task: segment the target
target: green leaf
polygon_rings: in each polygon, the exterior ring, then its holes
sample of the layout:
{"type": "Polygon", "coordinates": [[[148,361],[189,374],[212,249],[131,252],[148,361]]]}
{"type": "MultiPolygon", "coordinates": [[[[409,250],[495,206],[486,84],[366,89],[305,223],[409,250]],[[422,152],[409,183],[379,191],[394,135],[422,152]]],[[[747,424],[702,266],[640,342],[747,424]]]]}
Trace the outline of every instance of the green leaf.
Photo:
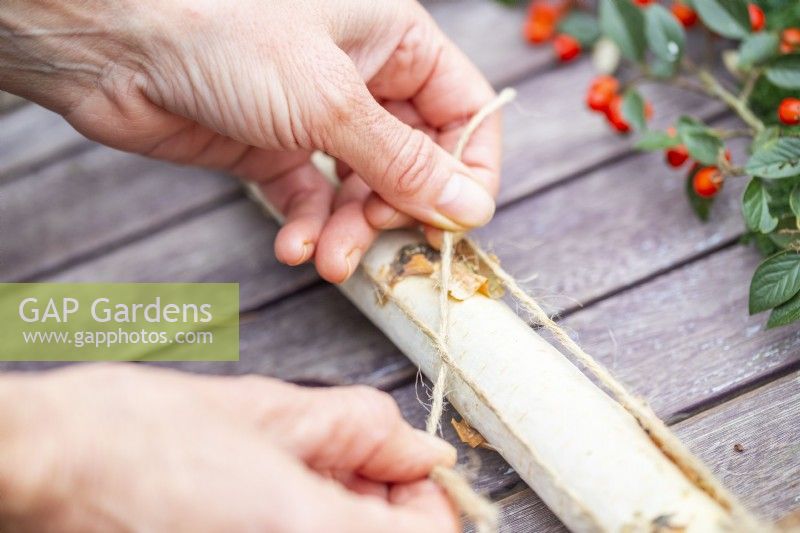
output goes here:
{"type": "Polygon", "coordinates": [[[581,46],[585,49],[591,47],[600,36],[600,29],[597,21],[595,17],[585,12],[577,11],[573,11],[561,20],[558,25],[559,32],[570,35],[580,42],[581,46]]]}
{"type": "Polygon", "coordinates": [[[694,190],[693,183],[694,176],[701,167],[696,166],[691,169],[687,175],[685,183],[685,190],[690,206],[699,219],[704,222],[708,221],[710,214],[710,210],[713,204],[714,198],[704,198],[697,195],[694,190]]]}
{"type": "Polygon", "coordinates": [[[789,199],[789,203],[791,210],[796,217],[800,217],[800,184],[796,184],[793,188],[790,194],[789,199]]]}
{"type": "Polygon", "coordinates": [[[624,96],[621,108],[622,113],[624,118],[632,125],[634,129],[641,131],[646,129],[645,108],[644,100],[637,90],[629,89],[624,96]]]}
{"type": "Polygon", "coordinates": [[[726,37],[740,39],[750,34],[751,26],[746,0],[702,0],[697,2],[695,8],[705,25],[714,31],[726,37]]]}
{"type": "Polygon", "coordinates": [[[665,132],[657,131],[645,131],[635,144],[634,147],[639,150],[646,151],[655,151],[662,150],[676,146],[680,144],[680,139],[676,136],[671,136],[665,132]]]}
{"type": "Polygon", "coordinates": [[[777,140],[780,135],[780,130],[776,127],[768,127],[757,133],[754,138],[751,147],[751,152],[756,152],[766,145],[777,140]]]}
{"type": "Polygon", "coordinates": [[[748,174],[770,179],[788,178],[800,174],[800,137],[779,137],[778,139],[765,143],[751,156],[746,165],[745,169],[748,174]]]}
{"type": "Polygon", "coordinates": [[[658,57],[654,57],[649,66],[649,73],[652,77],[665,80],[674,76],[677,72],[680,65],[678,62],[671,62],[665,61],[658,57]]]}
{"type": "Polygon", "coordinates": [[[794,54],[790,55],[785,55],[780,57],[770,64],[765,73],[767,79],[777,86],[788,89],[800,89],[800,54],[794,54]]]}
{"type": "Polygon", "coordinates": [[[769,207],[769,203],[770,197],[768,192],[757,178],[753,178],[749,183],[744,193],[742,203],[742,210],[747,227],[751,230],[766,234],[774,230],[778,223],[778,219],[770,214],[769,207]]]}
{"type": "Polygon", "coordinates": [[[763,256],[767,256],[771,255],[781,250],[770,238],[775,234],[765,235],[758,233],[749,232],[744,234],[740,240],[741,244],[753,244],[763,256]]]}
{"type": "Polygon", "coordinates": [[[719,153],[723,147],[721,140],[716,136],[712,134],[708,128],[701,123],[687,117],[681,117],[678,122],[677,126],[678,134],[682,142],[693,159],[707,165],[716,165],[718,160],[719,153]]]}
{"type": "Polygon", "coordinates": [[[776,33],[760,32],[749,36],[742,42],[739,51],[739,67],[746,68],[762,63],[778,54],[779,41],[779,37],[776,33]]]}
{"type": "Polygon", "coordinates": [[[749,308],[750,314],[755,314],[777,306],[787,301],[800,291],[800,253],[786,251],[777,254],[765,260],[757,268],[751,281],[749,299],[749,308]]]}
{"type": "Polygon", "coordinates": [[[787,325],[800,319],[800,292],[786,302],[775,308],[772,311],[767,322],[767,329],[787,325]]]}
{"type": "Polygon", "coordinates": [[[599,8],[599,19],[602,32],[616,43],[625,57],[637,62],[643,60],[646,41],[644,31],[645,24],[643,12],[628,0],[601,0],[599,8]]]}
{"type": "Polygon", "coordinates": [[[649,49],[661,60],[670,63],[676,63],[682,55],[686,40],[684,29],[670,11],[658,4],[654,4],[645,10],[645,17],[646,21],[645,32],[649,49]]]}

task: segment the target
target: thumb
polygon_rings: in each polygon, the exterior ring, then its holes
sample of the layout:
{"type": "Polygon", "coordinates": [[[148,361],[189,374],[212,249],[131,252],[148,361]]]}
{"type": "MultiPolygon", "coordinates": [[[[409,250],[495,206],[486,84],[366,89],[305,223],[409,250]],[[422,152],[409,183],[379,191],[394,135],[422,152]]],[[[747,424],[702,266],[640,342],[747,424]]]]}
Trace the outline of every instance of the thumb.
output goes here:
{"type": "Polygon", "coordinates": [[[328,100],[333,103],[325,129],[327,144],[325,150],[348,165],[379,195],[389,204],[423,222],[443,229],[460,230],[485,224],[494,215],[495,203],[489,191],[472,176],[470,169],[445,151],[423,132],[412,128],[392,115],[376,102],[360,78],[343,84],[346,92],[328,100]]]}

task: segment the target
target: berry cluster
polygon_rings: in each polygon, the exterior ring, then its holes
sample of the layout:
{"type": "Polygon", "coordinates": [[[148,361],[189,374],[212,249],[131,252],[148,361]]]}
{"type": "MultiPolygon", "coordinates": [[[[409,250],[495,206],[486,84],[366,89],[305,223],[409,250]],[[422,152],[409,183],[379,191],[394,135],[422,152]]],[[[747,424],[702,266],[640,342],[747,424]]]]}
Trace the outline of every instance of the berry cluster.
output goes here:
{"type": "MultiPolygon", "coordinates": [[[[603,114],[610,125],[619,133],[627,133],[631,131],[631,125],[625,118],[622,111],[623,96],[620,93],[620,83],[615,77],[608,75],[601,75],[593,80],[586,95],[586,103],[589,109],[603,114]]],[[[644,113],[645,119],[649,120],[653,115],[652,106],[649,102],[645,102],[644,107],[644,113]]]]}
{"type": "MultiPolygon", "coordinates": [[[[692,187],[695,193],[702,198],[710,199],[714,197],[721,189],[724,183],[724,173],[716,166],[703,166],[700,162],[693,161],[690,175],[692,175],[692,187]]],[[[690,159],[690,155],[685,145],[678,144],[665,149],[665,160],[668,165],[674,168],[680,168],[690,159]]],[[[671,127],[666,131],[671,138],[675,138],[677,135],[675,128],[671,127]]],[[[731,151],[725,150],[725,159],[729,164],[731,161],[731,151]]]]}
{"type": "Polygon", "coordinates": [[[780,52],[784,54],[789,54],[795,52],[800,51],[800,28],[796,27],[791,27],[783,30],[781,33],[780,52]]]}
{"type": "MultiPolygon", "coordinates": [[[[598,76],[592,80],[585,95],[586,107],[603,116],[611,128],[621,134],[635,133],[635,149],[663,153],[666,165],[684,172],[684,189],[689,206],[699,219],[709,222],[712,209],[726,181],[747,180],[739,203],[746,230],[742,241],[754,244],[767,259],[755,270],[750,286],[749,312],[753,314],[771,310],[767,328],[800,322],[800,287],[796,274],[800,269],[800,0],[593,0],[596,12],[579,0],[531,0],[524,35],[530,43],[552,43],[557,60],[568,61],[588,52],[598,76]],[[640,89],[645,84],[663,84],[705,96],[723,104],[740,119],[736,124],[713,117],[713,125],[690,115],[674,117],[674,128],[659,131],[648,124],[653,109],[640,89]],[[734,164],[726,145],[730,139],[747,140],[747,159],[734,164]]],[[[498,0],[508,4],[522,0],[498,0]]]]}
{"type": "Polygon", "coordinates": [[[524,36],[530,43],[537,44],[544,43],[552,39],[554,52],[559,61],[567,62],[580,55],[582,48],[581,42],[573,36],[566,33],[557,33],[557,25],[568,10],[567,3],[554,4],[541,0],[537,0],[531,4],[526,22],[523,29],[524,36]]]}

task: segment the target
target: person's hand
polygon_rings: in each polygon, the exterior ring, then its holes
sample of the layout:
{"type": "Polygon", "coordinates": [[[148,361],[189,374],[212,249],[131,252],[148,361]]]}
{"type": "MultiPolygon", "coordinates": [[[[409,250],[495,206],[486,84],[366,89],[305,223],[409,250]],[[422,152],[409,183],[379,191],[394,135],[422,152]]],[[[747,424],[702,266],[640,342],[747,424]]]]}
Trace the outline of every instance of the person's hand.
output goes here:
{"type": "Polygon", "coordinates": [[[363,387],[308,389],[257,377],[232,378],[192,376],[172,371],[130,366],[83,366],[36,375],[4,375],[0,380],[0,517],[4,531],[68,532],[117,531],[252,531],[299,532],[457,531],[457,520],[443,492],[425,477],[435,464],[453,465],[456,451],[449,445],[406,424],[389,395],[363,387]]]}
{"type": "Polygon", "coordinates": [[[260,183],[267,198],[287,219],[274,244],[278,259],[293,266],[313,258],[322,277],[340,283],[352,273],[376,234],[375,230],[405,226],[415,221],[444,229],[459,230],[486,223],[493,215],[500,156],[500,124],[498,116],[490,117],[473,136],[460,163],[449,155],[467,120],[495,95],[487,82],[414,0],[242,0],[137,0],[105,1],[7,0],[0,5],[0,29],[8,30],[0,48],[0,87],[27,96],[63,114],[82,133],[107,145],[163,159],[222,169],[260,183]],[[346,170],[339,192],[308,162],[314,148],[335,156],[346,170]]]}

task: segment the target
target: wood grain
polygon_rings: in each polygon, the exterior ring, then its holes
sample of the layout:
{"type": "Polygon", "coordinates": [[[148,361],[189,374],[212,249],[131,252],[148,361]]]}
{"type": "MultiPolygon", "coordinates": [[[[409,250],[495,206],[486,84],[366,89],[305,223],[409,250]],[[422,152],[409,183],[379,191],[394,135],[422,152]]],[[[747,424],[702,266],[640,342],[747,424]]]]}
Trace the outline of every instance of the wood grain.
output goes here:
{"type": "Polygon", "coordinates": [[[32,168],[46,163],[68,153],[80,145],[89,145],[89,141],[76,132],[60,115],[32,104],[22,107],[6,114],[0,115],[0,167],[0,185],[11,176],[23,175],[32,168]]]}
{"type": "Polygon", "coordinates": [[[501,5],[496,2],[481,0],[447,0],[422,2],[444,32],[473,62],[496,87],[502,86],[525,75],[547,68],[555,63],[554,54],[550,45],[532,46],[524,40],[522,31],[526,15],[524,6],[510,7],[501,5]]]}
{"type": "MultiPolygon", "coordinates": [[[[4,228],[0,277],[6,281],[18,280],[111,245],[134,235],[153,231],[173,219],[237,191],[239,186],[228,177],[201,170],[165,164],[99,147],[55,165],[48,167],[25,179],[15,180],[0,188],[0,214],[4,228]]],[[[163,251],[169,258],[170,250],[163,251]]]]}
{"type": "Polygon", "coordinates": [[[686,412],[693,412],[701,403],[731,392],[753,381],[800,362],[800,332],[796,325],[772,330],[764,330],[766,315],[748,317],[747,308],[749,280],[760,259],[755,252],[747,248],[735,246],[577,313],[564,320],[565,326],[576,333],[581,344],[635,392],[647,398],[658,414],[668,419],[681,417],[686,412]]]}
{"type": "Polygon", "coordinates": [[[240,304],[243,309],[251,309],[292,292],[319,279],[311,265],[293,269],[281,264],[274,258],[273,243],[277,230],[276,224],[265,216],[255,204],[247,199],[241,198],[214,209],[203,216],[192,218],[123,247],[106,253],[92,260],[48,276],[51,281],[112,281],[127,280],[140,281],[189,280],[202,282],[235,281],[240,284],[240,304]]]}

